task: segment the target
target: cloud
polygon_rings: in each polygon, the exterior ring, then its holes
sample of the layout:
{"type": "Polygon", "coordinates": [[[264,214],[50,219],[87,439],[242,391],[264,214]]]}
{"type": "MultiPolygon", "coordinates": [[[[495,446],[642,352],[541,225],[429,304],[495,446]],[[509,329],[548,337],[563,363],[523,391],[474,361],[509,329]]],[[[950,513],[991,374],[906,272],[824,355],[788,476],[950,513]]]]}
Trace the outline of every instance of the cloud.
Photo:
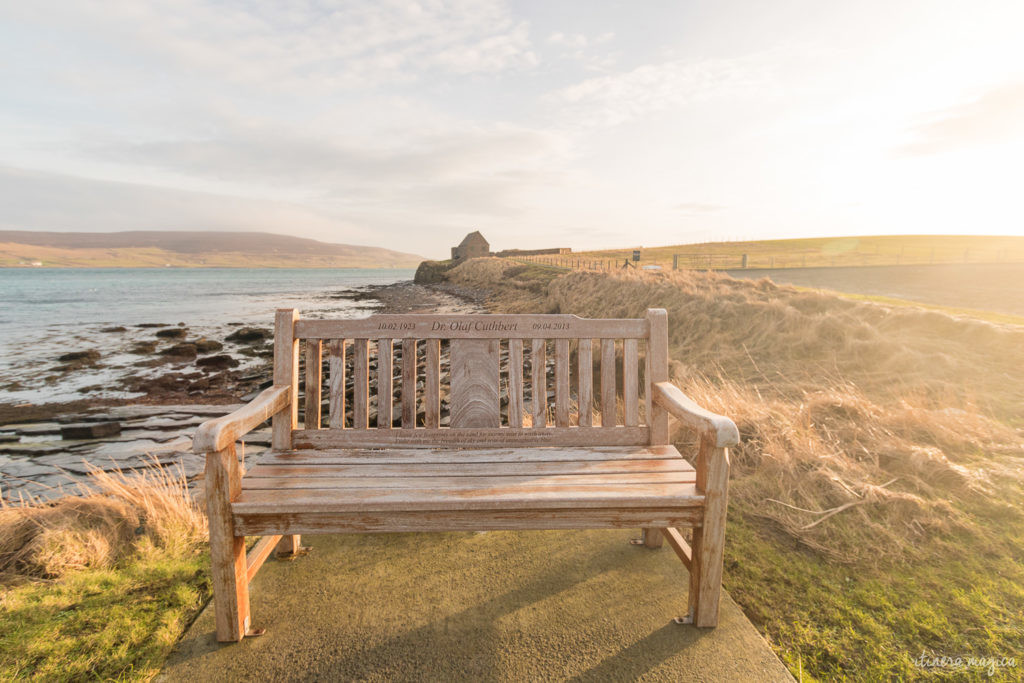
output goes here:
{"type": "MultiPolygon", "coordinates": [[[[256,87],[265,92],[289,92],[299,88],[335,89],[416,80],[435,71],[459,74],[490,73],[516,68],[529,68],[537,63],[526,22],[514,20],[506,5],[498,0],[455,0],[451,2],[361,2],[354,0],[296,3],[190,0],[159,0],[143,3],[49,2],[42,0],[5,9],[6,14],[50,31],[62,26],[70,41],[94,47],[113,44],[173,70],[160,72],[160,77],[174,76],[174,71],[212,75],[223,81],[256,87]]],[[[103,62],[93,49],[80,52],[103,62]]],[[[155,74],[142,71],[135,77],[151,79],[155,74]]],[[[131,70],[131,66],[119,64],[118,69],[131,70]]]]}
{"type": "Polygon", "coordinates": [[[911,131],[916,138],[913,142],[897,147],[895,151],[897,156],[918,156],[936,154],[971,146],[998,143],[1024,136],[1024,82],[1003,85],[990,90],[971,102],[932,113],[933,120],[914,127],[911,131]]]}
{"type": "Polygon", "coordinates": [[[617,125],[655,112],[673,109],[683,105],[719,97],[744,95],[762,92],[771,86],[771,71],[767,63],[757,56],[731,59],[713,59],[697,61],[683,59],[643,65],[626,72],[591,78],[561,90],[555,96],[573,115],[590,124],[603,125],[617,125]]]}

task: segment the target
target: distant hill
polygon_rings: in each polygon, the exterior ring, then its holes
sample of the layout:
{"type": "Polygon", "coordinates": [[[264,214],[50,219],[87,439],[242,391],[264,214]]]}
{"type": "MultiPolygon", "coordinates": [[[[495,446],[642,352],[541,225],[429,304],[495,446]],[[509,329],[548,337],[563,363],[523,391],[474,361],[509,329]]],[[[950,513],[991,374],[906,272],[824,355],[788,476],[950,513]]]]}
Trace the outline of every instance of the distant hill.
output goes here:
{"type": "Polygon", "coordinates": [[[315,240],[261,232],[145,231],[98,233],[64,232],[0,231],[0,266],[14,266],[40,263],[44,266],[69,267],[150,267],[154,266],[229,267],[376,267],[413,268],[424,258],[420,256],[377,247],[328,243],[315,240]]]}

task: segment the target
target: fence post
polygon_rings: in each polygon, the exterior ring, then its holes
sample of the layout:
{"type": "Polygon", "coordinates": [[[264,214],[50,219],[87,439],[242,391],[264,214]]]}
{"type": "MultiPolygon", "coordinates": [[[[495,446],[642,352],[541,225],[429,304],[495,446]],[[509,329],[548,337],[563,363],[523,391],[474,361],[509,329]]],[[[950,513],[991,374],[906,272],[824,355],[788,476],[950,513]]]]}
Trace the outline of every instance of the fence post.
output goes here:
{"type": "Polygon", "coordinates": [[[748,266],[748,255],[744,253],[742,256],[742,263],[741,267],[745,270],[748,266]]]}
{"type": "Polygon", "coordinates": [[[678,270],[678,254],[673,254],[673,257],[672,270],[678,270]]]}

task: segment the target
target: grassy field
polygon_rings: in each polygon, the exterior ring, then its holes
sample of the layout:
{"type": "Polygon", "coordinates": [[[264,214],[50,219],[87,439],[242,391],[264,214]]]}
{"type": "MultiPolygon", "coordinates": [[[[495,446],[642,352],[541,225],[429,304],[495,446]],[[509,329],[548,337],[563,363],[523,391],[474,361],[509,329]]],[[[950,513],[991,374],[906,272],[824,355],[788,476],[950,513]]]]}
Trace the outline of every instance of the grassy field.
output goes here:
{"type": "Polygon", "coordinates": [[[724,269],[743,267],[743,255],[747,255],[747,268],[774,268],[952,263],[1024,262],[1024,237],[918,235],[884,236],[870,236],[685,244],[646,248],[638,246],[619,249],[575,252],[564,256],[524,257],[531,261],[575,267],[579,261],[585,267],[621,265],[624,259],[631,259],[634,248],[641,250],[641,265],[659,265],[669,268],[673,266],[673,256],[678,255],[679,268],[724,269]]]}
{"type": "MultiPolygon", "coordinates": [[[[669,309],[672,380],[699,403],[736,420],[743,441],[733,452],[724,584],[794,674],[806,680],[888,680],[933,677],[951,680],[987,678],[987,668],[929,670],[919,666],[920,657],[1014,658],[1017,666],[993,666],[991,680],[1019,680],[1024,662],[1024,516],[1020,503],[1024,489],[1024,326],[992,324],[908,305],[890,306],[704,272],[573,272],[492,259],[470,262],[449,272],[456,285],[491,289],[490,308],[506,312],[569,312],[588,317],[640,317],[649,306],[669,309]]],[[[681,430],[672,437],[683,453],[693,452],[692,436],[681,430]]]]}

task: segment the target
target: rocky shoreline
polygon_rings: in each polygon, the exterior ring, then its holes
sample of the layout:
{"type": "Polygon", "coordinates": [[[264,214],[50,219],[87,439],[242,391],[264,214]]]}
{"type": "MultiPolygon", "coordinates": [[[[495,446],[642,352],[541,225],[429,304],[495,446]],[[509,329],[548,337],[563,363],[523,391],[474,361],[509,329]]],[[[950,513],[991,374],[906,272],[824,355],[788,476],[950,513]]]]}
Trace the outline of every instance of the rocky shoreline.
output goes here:
{"type": "MultiPolygon", "coordinates": [[[[55,357],[53,367],[44,370],[44,387],[72,383],[82,398],[70,401],[0,401],[0,499],[12,504],[31,499],[51,499],[75,490],[86,478],[90,466],[109,471],[136,469],[153,465],[180,466],[191,482],[203,471],[203,459],[191,452],[191,436],[197,426],[207,419],[228,413],[269,385],[273,348],[270,328],[228,322],[221,330],[193,330],[183,323],[150,323],[130,327],[112,326],[97,331],[103,335],[117,335],[118,342],[108,346],[70,350],[55,357]],[[101,385],[83,384],[83,379],[105,371],[108,381],[101,385]]],[[[330,317],[330,300],[345,303],[345,311],[352,312],[352,302],[358,302],[358,315],[373,313],[465,313],[482,311],[482,293],[402,282],[383,286],[372,285],[328,294],[318,304],[315,317],[330,317]]],[[[269,447],[269,430],[257,430],[245,439],[246,455],[252,456],[269,447]]],[[[34,393],[46,397],[46,389],[34,393]]]]}

